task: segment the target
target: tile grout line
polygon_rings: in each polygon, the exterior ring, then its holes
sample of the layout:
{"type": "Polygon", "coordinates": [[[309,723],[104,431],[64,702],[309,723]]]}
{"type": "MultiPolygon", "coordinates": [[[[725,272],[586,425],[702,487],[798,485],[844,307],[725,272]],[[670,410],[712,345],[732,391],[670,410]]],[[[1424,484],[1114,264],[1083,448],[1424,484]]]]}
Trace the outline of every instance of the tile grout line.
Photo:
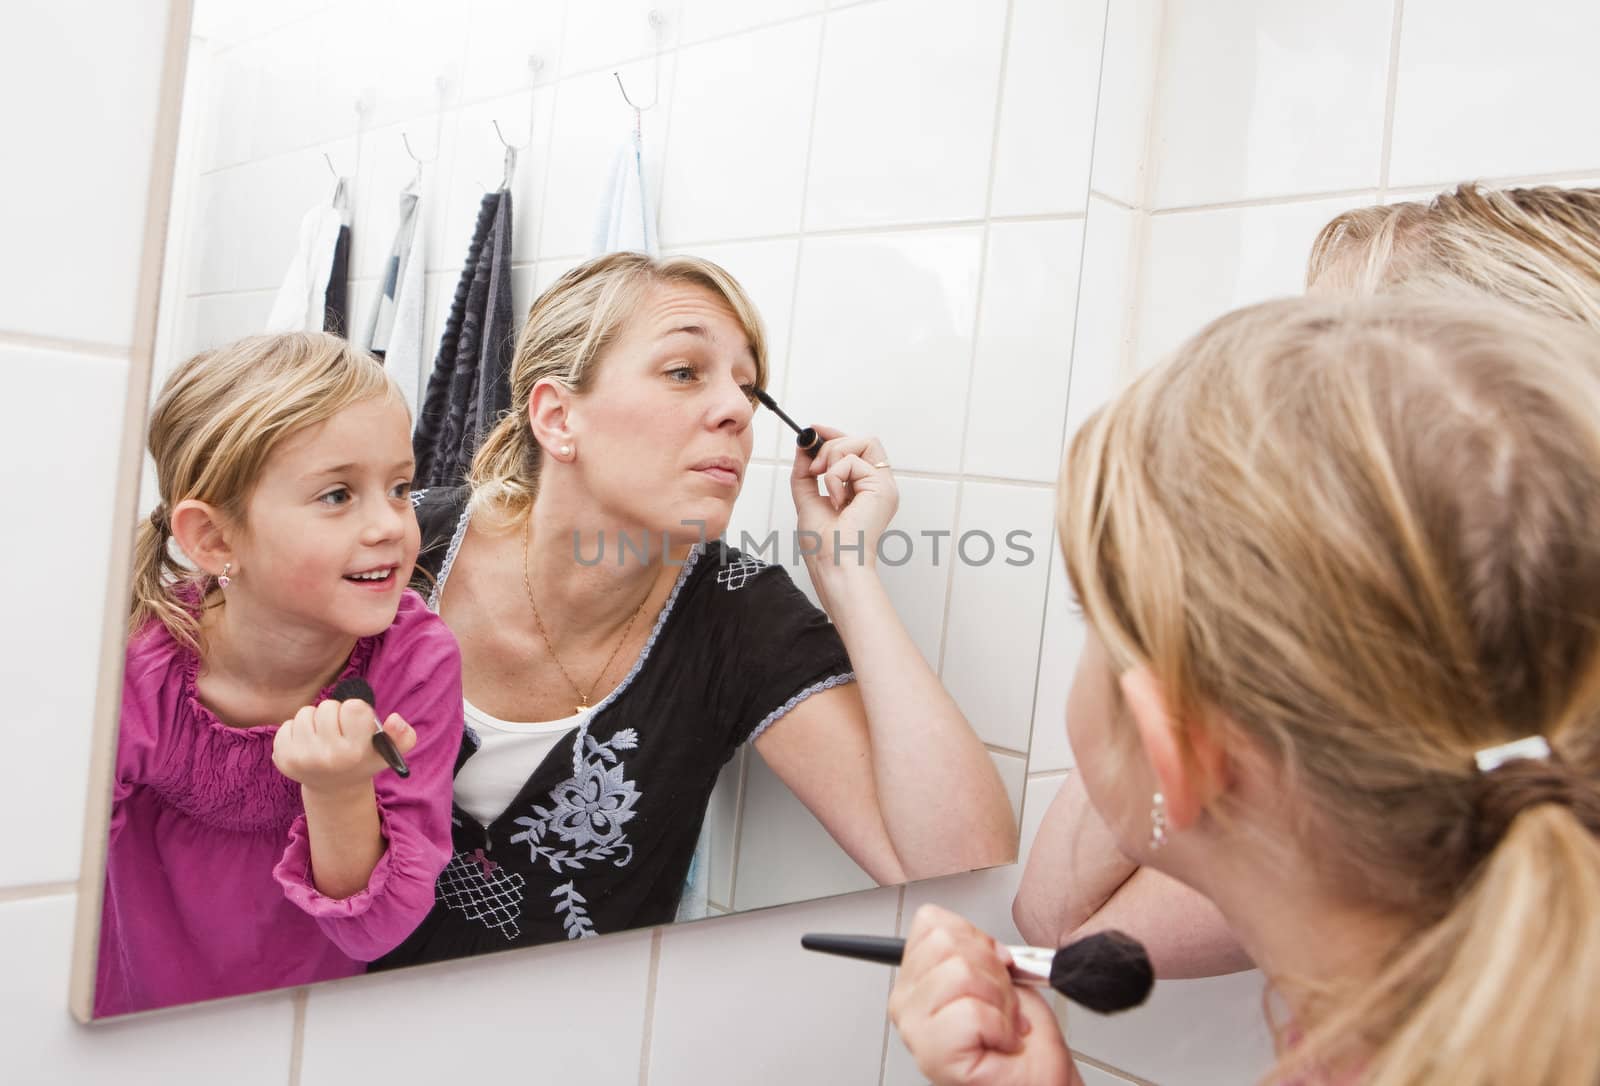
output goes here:
{"type": "Polygon", "coordinates": [[[0,905],[24,901],[71,895],[78,891],[78,883],[74,881],[31,884],[0,888],[0,905]]]}
{"type": "Polygon", "coordinates": [[[663,929],[660,925],[652,929],[649,967],[647,976],[646,1003],[643,1018],[638,1085],[647,1086],[653,1035],[653,1020],[657,990],[663,929]]]}
{"type": "MultiPolygon", "coordinates": [[[[792,236],[796,241],[789,313],[789,325],[784,346],[784,370],[781,393],[786,402],[794,363],[794,346],[795,330],[799,323],[796,318],[807,231],[806,226],[810,170],[814,148],[820,92],[831,12],[824,12],[819,30],[805,150],[802,167],[802,185],[799,197],[799,229],[792,236]]],[[[769,491],[768,512],[768,527],[770,532],[776,508],[779,479],[775,478],[769,491]]],[[[782,240],[788,240],[789,235],[784,235],[782,240]]]]}
{"type": "MultiPolygon", "coordinates": [[[[1005,15],[1002,21],[995,101],[993,110],[990,155],[981,233],[976,285],[963,413],[959,442],[952,533],[959,533],[966,486],[967,444],[970,432],[972,396],[975,383],[983,314],[991,233],[991,215],[997,174],[1011,32],[1014,19],[1014,0],[1007,0],[1005,15]]],[[[949,642],[949,629],[957,561],[953,560],[946,574],[945,592],[935,673],[943,684],[945,658],[949,642]]]]}
{"type": "Polygon", "coordinates": [[[1283,194],[1273,196],[1156,208],[1151,208],[1145,213],[1151,217],[1165,217],[1178,214],[1250,209],[1255,208],[1279,206],[1358,196],[1372,192],[1376,186],[1370,184],[1352,188],[1283,194]]]}
{"type": "MultiPolygon", "coordinates": [[[[886,1086],[885,1080],[887,1075],[887,1056],[893,1032],[892,1021],[887,1012],[887,997],[886,995],[883,1029],[883,1036],[880,1053],[880,1061],[879,1086],[886,1086]]],[[[898,937],[901,933],[907,884],[902,883],[898,888],[896,912],[893,932],[898,937]]],[[[897,969],[890,969],[889,985],[891,992],[894,980],[897,976],[897,969]]]]}
{"type": "Polygon", "coordinates": [[[299,987],[292,994],[292,1004],[293,1012],[288,1086],[300,1086],[304,1062],[304,1045],[309,995],[309,988],[299,987]]]}
{"type": "MultiPolygon", "coordinates": [[[[1112,0],[1106,0],[1102,23],[1102,32],[1094,111],[1090,134],[1090,160],[1084,201],[1085,221],[1080,243],[1076,289],[1073,302],[1072,341],[1069,346],[1067,384],[1063,399],[1060,430],[1061,444],[1057,458],[1059,465],[1068,439],[1067,424],[1070,416],[1072,381],[1078,359],[1077,353],[1089,236],[1088,214],[1094,195],[1094,149],[1097,142],[1100,114],[1106,87],[1105,59],[1109,36],[1112,0]]],[[[1027,774],[1032,754],[1032,743],[1037,724],[1039,686],[1044,666],[1044,651],[1051,599],[1050,594],[1054,579],[1047,570],[1040,618],[1032,696],[1030,700],[1028,727],[1029,748],[1024,757],[1024,785],[1023,810],[1026,806],[1027,774]]],[[[1046,553],[1055,553],[1056,530],[1053,516],[1046,553]]],[[[1020,817],[1019,813],[1018,844],[1020,862],[1020,817]]]]}
{"type": "Polygon", "coordinates": [[[0,331],[0,348],[16,348],[66,353],[125,361],[129,361],[132,353],[131,345],[125,346],[13,331],[0,331]]]}
{"type": "Polygon", "coordinates": [[[1399,71],[1404,0],[1394,0],[1394,5],[1386,87],[1384,122],[1382,138],[1378,190],[1378,201],[1383,201],[1388,189],[1392,158],[1393,132],[1399,71]]]}

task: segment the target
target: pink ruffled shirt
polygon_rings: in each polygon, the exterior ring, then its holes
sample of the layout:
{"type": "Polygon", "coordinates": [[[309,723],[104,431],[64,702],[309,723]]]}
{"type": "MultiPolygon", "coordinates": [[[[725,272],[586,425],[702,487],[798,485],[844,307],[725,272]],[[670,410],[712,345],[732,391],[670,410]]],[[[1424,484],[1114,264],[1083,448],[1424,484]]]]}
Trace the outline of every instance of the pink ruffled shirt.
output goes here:
{"type": "Polygon", "coordinates": [[[358,642],[340,679],[361,675],[374,687],[380,719],[398,711],[418,733],[418,744],[406,757],[412,775],[404,781],[387,769],[373,778],[385,851],[364,890],[344,900],[326,898],[311,883],[309,844],[299,785],[277,771],[270,756],[277,725],[229,728],[199,701],[195,690],[199,659],[156,623],[130,641],[127,652],[95,998],[97,1017],[353,975],[404,940],[433,907],[435,880],[450,857],[452,777],[463,729],[460,657],[454,637],[414,592],[406,590],[391,628],[358,642]]]}

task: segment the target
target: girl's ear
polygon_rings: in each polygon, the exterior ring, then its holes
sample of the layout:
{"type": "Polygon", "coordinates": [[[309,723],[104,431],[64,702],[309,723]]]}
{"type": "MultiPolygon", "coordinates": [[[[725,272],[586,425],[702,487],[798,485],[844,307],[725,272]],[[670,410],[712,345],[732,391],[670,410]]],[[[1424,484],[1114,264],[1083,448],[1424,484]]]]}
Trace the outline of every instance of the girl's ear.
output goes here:
{"type": "Polygon", "coordinates": [[[235,561],[230,539],[230,531],[221,513],[210,504],[192,499],[187,499],[178,503],[170,513],[171,533],[181,550],[197,568],[214,576],[221,573],[225,566],[235,561]]]}
{"type": "Polygon", "coordinates": [[[1165,801],[1169,827],[1176,831],[1193,826],[1209,803],[1227,787],[1227,757],[1213,729],[1198,721],[1186,726],[1172,715],[1163,687],[1149,668],[1140,666],[1129,669],[1119,677],[1119,686],[1165,801]]]}

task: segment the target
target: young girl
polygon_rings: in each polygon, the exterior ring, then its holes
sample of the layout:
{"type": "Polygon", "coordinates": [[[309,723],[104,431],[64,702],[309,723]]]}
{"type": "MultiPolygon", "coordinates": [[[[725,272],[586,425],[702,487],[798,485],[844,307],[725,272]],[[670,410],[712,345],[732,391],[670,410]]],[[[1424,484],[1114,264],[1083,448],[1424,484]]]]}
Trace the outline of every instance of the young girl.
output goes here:
{"type": "Polygon", "coordinates": [[[162,499],[139,530],[95,998],[100,1016],[356,974],[407,936],[432,905],[433,885],[449,854],[451,775],[462,732],[460,658],[453,637],[406,586],[418,550],[420,533],[408,499],[412,465],[407,407],[377,362],[330,335],[298,334],[247,339],[187,361],[170,377],[153,411],[149,441],[162,499]],[[410,767],[409,779],[398,778],[372,746],[379,718],[365,702],[326,700],[339,680],[361,676],[372,686],[385,731],[410,767]]]}
{"type": "MultiPolygon", "coordinates": [[[[1600,734],[1600,339],[1572,324],[1528,317],[1484,299],[1470,304],[1392,299],[1360,302],[1282,301],[1241,311],[1217,321],[1089,421],[1072,442],[1060,488],[1059,529],[1069,574],[1091,629],[1070,699],[1067,722],[1089,800],[1128,856],[1209,896],[1282,999],[1276,1082],[1592,1086],[1600,1074],[1600,734]]],[[[936,1083],[1078,1083],[1069,1053],[1044,1000],[1010,985],[994,942],[953,915],[927,909],[915,919],[890,1011],[921,1067],[936,1083]]]]}

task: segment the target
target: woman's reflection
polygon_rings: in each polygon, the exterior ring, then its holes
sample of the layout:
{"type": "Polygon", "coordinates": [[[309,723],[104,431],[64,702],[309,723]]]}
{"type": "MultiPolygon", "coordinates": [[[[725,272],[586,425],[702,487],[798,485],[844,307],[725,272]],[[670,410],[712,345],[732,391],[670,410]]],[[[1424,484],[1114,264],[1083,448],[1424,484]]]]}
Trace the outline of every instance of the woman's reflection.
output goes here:
{"type": "Polygon", "coordinates": [[[417,503],[430,602],[460,641],[469,736],[457,765],[453,854],[438,882],[435,907],[414,935],[379,964],[386,967],[596,934],[673,920],[718,771],[747,739],[859,865],[883,884],[1010,861],[1017,838],[1008,799],[984,748],[909,638],[887,599],[874,566],[876,542],[895,511],[898,491],[879,442],[832,431],[815,461],[797,455],[791,481],[802,538],[825,541],[806,562],[827,614],[814,608],[783,571],[720,542],[751,457],[753,394],[768,379],[763,327],[743,289],[721,268],[699,259],[613,254],[572,270],[536,301],[518,343],[511,376],[514,411],[488,435],[474,462],[470,487],[423,492],[417,503]],[[835,538],[862,549],[835,551],[835,538]]]}

